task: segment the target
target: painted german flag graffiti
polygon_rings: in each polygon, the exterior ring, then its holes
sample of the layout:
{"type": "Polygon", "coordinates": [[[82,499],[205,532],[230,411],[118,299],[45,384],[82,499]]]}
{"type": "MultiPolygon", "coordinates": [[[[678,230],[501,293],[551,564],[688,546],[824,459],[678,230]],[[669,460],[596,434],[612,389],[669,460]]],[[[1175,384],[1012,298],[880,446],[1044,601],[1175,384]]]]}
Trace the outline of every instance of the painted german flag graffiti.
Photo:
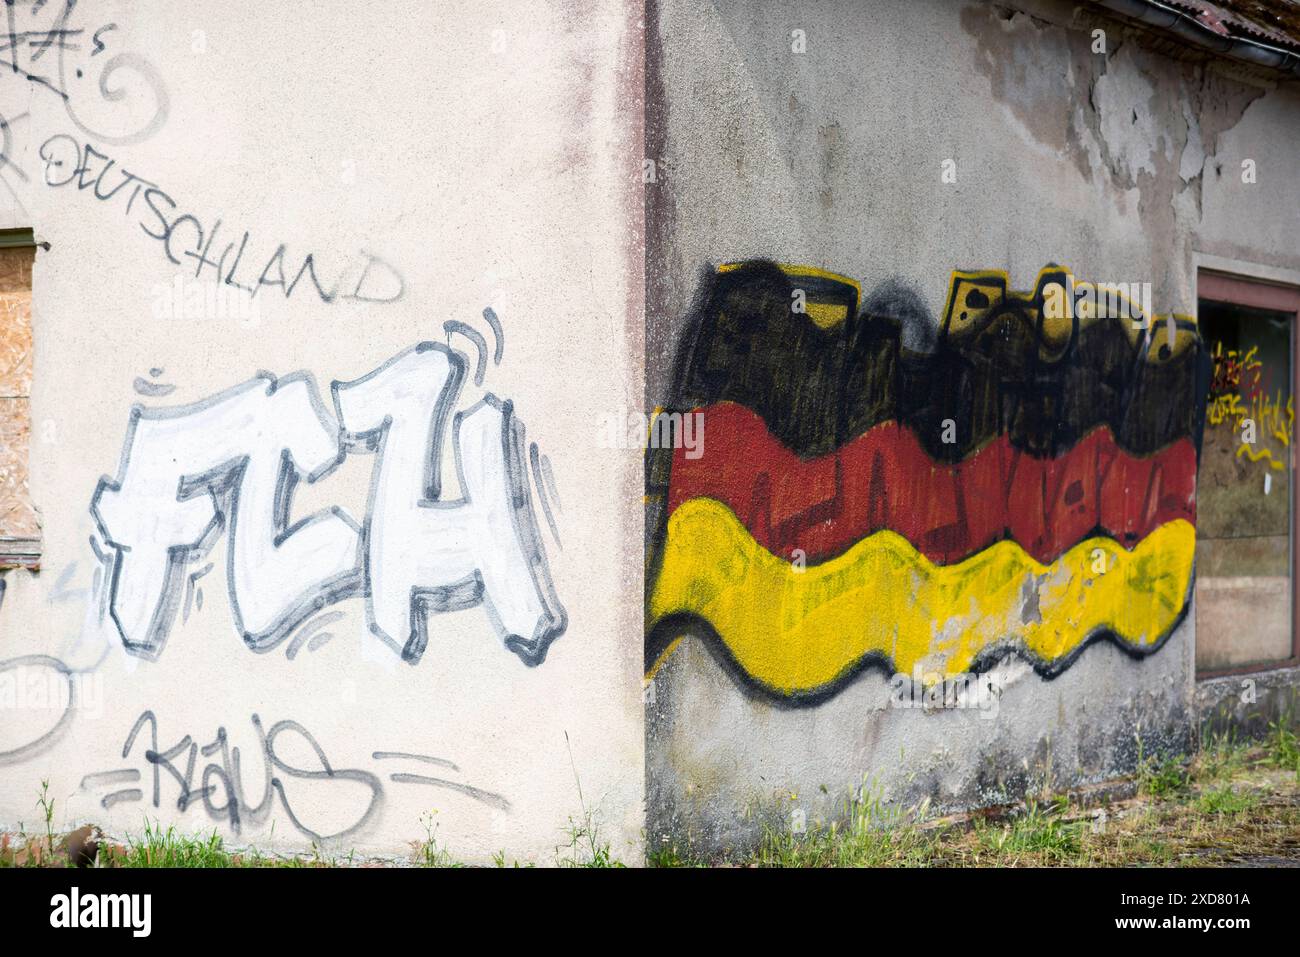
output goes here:
{"type": "Polygon", "coordinates": [[[1133,655],[1155,651],[1182,618],[1190,588],[1195,537],[1195,477],[1210,366],[1193,321],[1176,317],[1137,322],[1099,301],[1060,313],[1044,306],[1073,280],[1062,266],[1045,268],[1030,294],[1011,290],[1004,273],[953,273],[944,317],[936,323],[907,289],[890,283],[859,304],[858,284],[819,270],[757,262],[723,266],[712,274],[682,337],[667,411],[702,416],[703,453],[652,447],[646,461],[653,536],[647,600],[647,667],[652,673],[688,631],[708,639],[748,686],[793,702],[818,700],[868,664],[908,672],[918,663],[937,676],[977,669],[1012,648],[1046,675],[1058,674],[1093,638],[1108,637],[1133,655]]]}
{"type": "Polygon", "coordinates": [[[668,494],[668,512],[696,498],[716,499],[737,515],[762,548],[787,557],[800,550],[808,561],[821,561],[838,555],[872,532],[893,529],[936,564],[956,562],[1004,538],[1014,540],[1038,561],[1051,561],[1095,530],[1126,544],[1136,543],[1161,524],[1176,518],[1195,524],[1196,451],[1190,439],[1182,439],[1147,457],[1134,456],[1118,448],[1108,427],[1100,426],[1055,459],[1034,458],[1001,436],[956,464],[935,463],[911,430],[892,421],[878,424],[839,450],[804,461],[777,442],[759,417],[741,405],[723,403],[701,410],[704,453],[693,460],[685,448],[675,448],[668,494]]]}
{"type": "Polygon", "coordinates": [[[1177,519],[1158,527],[1130,553],[1106,537],[1087,538],[1048,566],[1034,561],[1016,544],[1005,540],[955,565],[937,566],[920,555],[903,536],[885,530],[869,536],[835,559],[800,571],[760,547],[728,508],[710,499],[692,499],[670,517],[663,567],[649,603],[652,618],[692,612],[708,622],[750,678],[786,696],[831,686],[867,655],[883,656],[899,671],[910,672],[917,663],[942,676],[970,671],[981,653],[1014,636],[1040,661],[1052,664],[1065,658],[1091,636],[1108,629],[1135,649],[1152,648],[1178,619],[1190,581],[1195,532],[1191,524],[1177,519]],[[1035,594],[1033,614],[1023,615],[1026,590],[1035,594]]]}

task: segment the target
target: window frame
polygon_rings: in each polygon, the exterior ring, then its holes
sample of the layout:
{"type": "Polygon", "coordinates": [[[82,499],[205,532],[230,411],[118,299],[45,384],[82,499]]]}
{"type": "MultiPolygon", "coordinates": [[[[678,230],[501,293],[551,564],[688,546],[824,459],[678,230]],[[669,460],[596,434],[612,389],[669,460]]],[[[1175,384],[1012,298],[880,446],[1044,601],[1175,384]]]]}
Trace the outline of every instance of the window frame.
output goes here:
{"type": "MultiPolygon", "coordinates": [[[[1199,318],[1199,302],[1204,300],[1287,313],[1291,314],[1291,394],[1300,403],[1300,287],[1279,281],[1243,275],[1219,269],[1199,266],[1196,277],[1196,298],[1199,318]]],[[[1196,680],[1266,672],[1300,666],[1300,578],[1297,574],[1297,539],[1300,534],[1300,491],[1297,487],[1297,454],[1293,435],[1290,451],[1290,529],[1291,653],[1288,658],[1209,670],[1195,668],[1195,649],[1193,649],[1193,664],[1196,680]]]]}
{"type": "MultiPolygon", "coordinates": [[[[0,570],[16,568],[26,568],[30,570],[39,570],[43,551],[43,539],[9,537],[0,533],[0,570]]],[[[30,228],[14,228],[12,229],[0,229],[0,249],[17,248],[34,248],[38,245],[34,237],[34,231],[30,228]]],[[[29,442],[31,424],[29,421],[29,442]]],[[[30,446],[28,456],[30,462],[30,446]]]]}

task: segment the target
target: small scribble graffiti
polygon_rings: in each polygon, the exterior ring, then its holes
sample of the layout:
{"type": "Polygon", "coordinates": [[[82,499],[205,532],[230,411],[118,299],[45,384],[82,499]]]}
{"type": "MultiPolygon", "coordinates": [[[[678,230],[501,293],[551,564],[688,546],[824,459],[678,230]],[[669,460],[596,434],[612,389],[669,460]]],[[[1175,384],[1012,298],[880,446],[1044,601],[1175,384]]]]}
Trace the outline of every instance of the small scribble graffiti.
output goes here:
{"type": "MultiPolygon", "coordinates": [[[[6,26],[0,30],[0,72],[19,80],[10,89],[31,88],[60,102],[70,123],[84,135],[102,143],[123,146],[147,141],[166,124],[170,110],[169,89],[150,60],[122,44],[119,23],[87,20],[89,5],[67,0],[25,4],[5,2],[6,26]]],[[[5,110],[0,104],[0,182],[22,210],[20,190],[31,178],[19,157],[18,134],[31,124],[31,107],[5,110]]]]}
{"type": "Polygon", "coordinates": [[[380,256],[361,248],[345,261],[322,268],[319,252],[295,253],[284,242],[259,242],[256,230],[235,230],[220,217],[206,219],[184,209],[173,186],[165,188],[105,149],[127,147],[150,140],[167,124],[171,97],[162,75],[148,58],[125,46],[119,23],[85,21],[88,7],[71,0],[21,5],[6,1],[7,30],[0,27],[0,74],[16,80],[3,89],[23,91],[22,97],[0,98],[0,182],[25,220],[33,219],[23,202],[33,182],[42,180],[47,187],[72,189],[114,209],[153,241],[171,265],[188,269],[193,262],[195,279],[210,280],[214,288],[255,299],[264,290],[278,290],[285,300],[306,289],[325,305],[352,301],[373,304],[394,302],[405,296],[406,282],[398,269],[380,256]],[[31,102],[28,87],[61,102],[70,130],[51,133],[37,143],[31,102]]]}
{"type": "Polygon", "coordinates": [[[1060,673],[1094,640],[1105,638],[1137,658],[1158,650],[1187,612],[1195,550],[1196,476],[1210,368],[1195,321],[1184,316],[1153,317],[1124,297],[1080,297],[1083,308],[1047,308],[1063,291],[1082,287],[1063,266],[1047,266],[1031,291],[1014,290],[1002,271],[955,272],[944,313],[937,323],[908,286],[887,282],[860,305],[858,283],[818,269],[748,261],[712,271],[681,340],[664,415],[703,415],[704,453],[693,459],[669,442],[646,452],[652,562],[647,577],[647,674],[652,677],[688,633],[702,638],[745,687],[772,700],[800,705],[825,700],[865,667],[941,677],[985,670],[1010,652],[1049,678],[1060,673]]]}
{"type": "MultiPolygon", "coordinates": [[[[38,722],[41,726],[37,733],[18,743],[7,741],[0,749],[0,766],[20,763],[30,760],[56,744],[69,728],[78,706],[78,690],[77,673],[59,658],[46,655],[34,654],[0,660],[0,714],[10,723],[9,715],[23,714],[29,716],[33,707],[51,711],[56,716],[53,722],[38,722]],[[38,689],[39,699],[32,695],[32,688],[38,689]]],[[[0,599],[4,589],[0,588],[0,599]]]]}
{"type": "MultiPolygon", "coordinates": [[[[92,660],[74,644],[68,644],[56,653],[31,653],[0,659],[0,766],[21,764],[39,757],[57,746],[67,734],[79,714],[94,718],[102,714],[105,694],[101,678],[96,673],[106,654],[107,647],[92,660]]],[[[68,588],[78,568],[75,562],[67,566],[55,581],[48,600],[51,605],[87,602],[91,590],[68,588]]],[[[14,621],[12,614],[4,612],[8,581],[0,575],[0,614],[9,614],[8,621],[14,621]]],[[[94,615],[93,606],[88,609],[88,616],[94,615]]]]}
{"type": "MultiPolygon", "coordinates": [[[[121,759],[143,759],[143,766],[128,766],[84,775],[79,790],[96,797],[105,811],[121,804],[145,803],[161,809],[167,789],[174,788],[176,809],[183,815],[194,806],[238,836],[246,828],[263,826],[278,805],[297,831],[314,841],[346,840],[365,832],[382,809],[385,791],[381,777],[369,769],[336,767],[314,735],[298,721],[281,720],[266,728],[257,713],[248,719],[257,742],[253,763],[240,760],[246,753],[233,743],[225,727],[218,727],[211,740],[203,744],[187,733],[169,746],[160,746],[159,721],[153,710],[142,710],[122,742],[121,759]],[[350,810],[343,828],[326,833],[306,817],[309,809],[321,806],[332,807],[336,819],[340,805],[350,810]],[[323,802],[304,802],[307,812],[293,802],[294,793],[315,783],[329,790],[331,797],[323,802]],[[300,766],[285,756],[286,751],[313,756],[309,766],[300,766]],[[260,783],[260,790],[251,795],[245,790],[245,773],[260,783]],[[282,743],[281,739],[297,739],[298,748],[282,743]]],[[[377,762],[407,761],[413,766],[439,768],[438,774],[395,772],[389,775],[390,783],[422,785],[453,792],[502,812],[510,812],[511,803],[500,795],[446,777],[460,768],[448,759],[410,753],[376,751],[371,756],[377,762]]]]}
{"type": "Polygon", "coordinates": [[[1264,463],[1264,467],[1279,471],[1286,467],[1286,450],[1290,447],[1294,424],[1294,398],[1279,386],[1270,392],[1263,386],[1264,368],[1258,344],[1244,349],[1224,348],[1223,341],[1215,341],[1212,354],[1213,372],[1206,423],[1214,428],[1228,422],[1234,432],[1246,432],[1248,440],[1238,441],[1235,455],[1251,463],[1264,463]],[[1277,455],[1261,438],[1270,439],[1280,447],[1277,455]]]}
{"type": "MultiPolygon", "coordinates": [[[[224,575],[235,628],[249,648],[262,653],[277,647],[320,610],[351,597],[364,598],[368,630],[410,663],[419,662],[428,642],[430,616],[481,606],[505,646],[527,665],[539,665],[566,627],[567,615],[555,592],[530,488],[530,458],[537,458],[511,403],[488,393],[466,410],[456,411],[467,374],[466,356],[440,343],[423,341],[355,380],[332,382],[328,407],[309,373],[277,377],[266,373],[204,400],[175,407],[133,406],[116,476],[102,478],[89,507],[107,558],[107,609],[123,647],[135,656],[157,659],[183,605],[185,617],[203,597],[195,582],[212,569],[205,557],[223,536],[227,547],[224,575]],[[351,455],[374,456],[366,513],[356,518],[337,505],[300,518],[293,514],[295,488],[324,480],[351,455]],[[461,494],[445,495],[441,461],[449,443],[461,494]]],[[[322,643],[329,633],[293,639],[288,657],[296,655],[303,641],[322,643]]],[[[546,490],[535,489],[545,508],[546,490]]]]}
{"type": "Polygon", "coordinates": [[[158,184],[119,164],[117,159],[66,133],[55,133],[42,142],[37,155],[44,164],[42,178],[47,187],[87,192],[97,202],[108,204],[137,227],[142,234],[157,242],[164,258],[172,265],[188,269],[193,262],[192,277],[215,284],[214,288],[235,290],[254,298],[265,289],[276,291],[287,300],[300,289],[311,289],[322,304],[352,301],[375,304],[393,302],[403,297],[406,285],[400,273],[382,258],[362,250],[330,280],[323,280],[317,253],[291,254],[286,243],[275,243],[269,251],[257,252],[249,230],[229,231],[221,242],[223,220],[207,222],[188,212],[178,212],[178,201],[158,184]]]}

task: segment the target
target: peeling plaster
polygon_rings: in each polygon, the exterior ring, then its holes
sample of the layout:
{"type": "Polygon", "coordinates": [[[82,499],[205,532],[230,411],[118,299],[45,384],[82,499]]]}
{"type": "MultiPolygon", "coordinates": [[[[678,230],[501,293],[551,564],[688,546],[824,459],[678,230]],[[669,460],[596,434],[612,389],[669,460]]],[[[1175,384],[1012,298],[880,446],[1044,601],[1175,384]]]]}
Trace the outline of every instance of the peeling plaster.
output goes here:
{"type": "Polygon", "coordinates": [[[1186,183],[1201,175],[1206,157],[1199,121],[1188,100],[1184,100],[1182,104],[1183,117],[1188,127],[1188,136],[1181,156],[1179,170],[1180,176],[1186,183]]]}
{"type": "Polygon", "coordinates": [[[1156,86],[1142,71],[1140,64],[1136,62],[1131,46],[1125,45],[1107,62],[1106,72],[1092,86],[1092,101],[1099,118],[1099,127],[1112,173],[1130,187],[1137,184],[1138,174],[1145,172],[1157,177],[1159,160],[1171,158],[1171,148],[1162,123],[1156,119],[1157,100],[1160,94],[1156,86]]]}
{"type": "Polygon", "coordinates": [[[1150,278],[1159,297],[1174,308],[1190,310],[1194,298],[1192,256],[1195,232],[1201,222],[1203,175],[1208,163],[1218,172],[1222,164],[1214,162],[1220,136],[1240,122],[1249,106],[1267,91],[1267,87],[1225,75],[1216,62],[1178,62],[1148,48],[1148,35],[1134,28],[1078,12],[1067,20],[1064,5],[1037,3],[1034,16],[997,5],[967,7],[960,16],[963,29],[976,40],[974,67],[989,79],[990,94],[1017,118],[1028,135],[1066,157],[1097,193],[1098,202],[1110,204],[1119,219],[1137,217],[1152,249],[1150,278]],[[1106,31],[1106,49],[1100,53],[1092,51],[1092,29],[1100,22],[1106,31]]]}

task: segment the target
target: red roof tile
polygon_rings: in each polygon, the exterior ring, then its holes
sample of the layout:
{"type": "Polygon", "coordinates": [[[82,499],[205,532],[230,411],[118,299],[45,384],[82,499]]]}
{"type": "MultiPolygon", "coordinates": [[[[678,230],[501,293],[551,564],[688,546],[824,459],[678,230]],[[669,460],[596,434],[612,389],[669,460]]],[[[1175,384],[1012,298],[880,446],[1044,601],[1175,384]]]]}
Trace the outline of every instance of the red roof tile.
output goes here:
{"type": "Polygon", "coordinates": [[[1206,28],[1224,37],[1237,37],[1291,49],[1300,49],[1300,3],[1295,0],[1221,0],[1217,4],[1205,0],[1160,0],[1166,5],[1186,12],[1206,28]]]}

